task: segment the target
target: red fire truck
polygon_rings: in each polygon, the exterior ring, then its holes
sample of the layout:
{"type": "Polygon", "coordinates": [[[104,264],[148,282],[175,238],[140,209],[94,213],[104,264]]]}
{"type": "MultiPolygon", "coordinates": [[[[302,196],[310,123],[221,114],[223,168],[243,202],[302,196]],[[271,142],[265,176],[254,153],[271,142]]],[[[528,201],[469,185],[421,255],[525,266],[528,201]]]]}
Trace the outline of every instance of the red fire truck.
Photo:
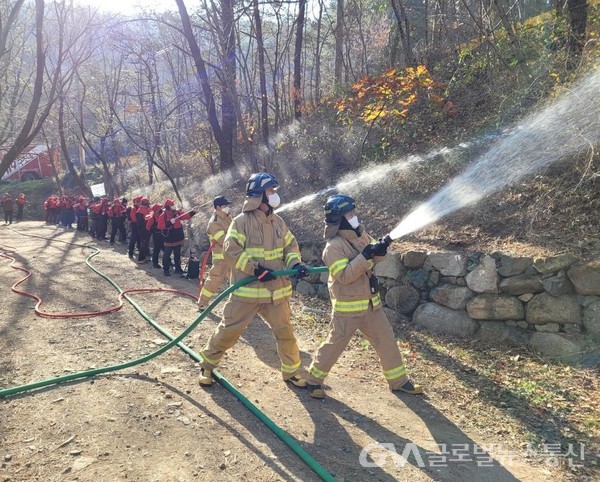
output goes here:
{"type": "MultiPolygon", "coordinates": [[[[31,180],[54,176],[54,172],[51,161],[52,158],[57,169],[60,169],[60,164],[58,150],[57,148],[49,148],[45,145],[30,145],[25,149],[15,161],[11,164],[6,172],[2,177],[2,181],[8,181],[31,180]]],[[[0,147],[0,162],[7,151],[6,148],[0,147]]]]}

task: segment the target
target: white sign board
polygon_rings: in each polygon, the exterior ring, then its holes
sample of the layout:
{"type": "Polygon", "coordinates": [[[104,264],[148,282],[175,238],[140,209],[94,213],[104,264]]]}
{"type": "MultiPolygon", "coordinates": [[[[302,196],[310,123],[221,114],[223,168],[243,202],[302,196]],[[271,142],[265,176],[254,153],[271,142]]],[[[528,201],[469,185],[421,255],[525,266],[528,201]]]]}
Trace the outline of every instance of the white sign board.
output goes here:
{"type": "Polygon", "coordinates": [[[93,196],[99,196],[97,197],[104,196],[106,193],[104,183],[94,185],[90,186],[92,193],[93,196]]]}

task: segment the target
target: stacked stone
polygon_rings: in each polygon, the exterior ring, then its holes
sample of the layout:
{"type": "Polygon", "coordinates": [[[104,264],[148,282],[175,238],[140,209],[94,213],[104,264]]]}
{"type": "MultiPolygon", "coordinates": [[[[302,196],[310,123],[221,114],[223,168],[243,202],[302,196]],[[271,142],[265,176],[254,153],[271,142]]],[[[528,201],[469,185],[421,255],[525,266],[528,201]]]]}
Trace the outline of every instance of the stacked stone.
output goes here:
{"type": "MultiPolygon", "coordinates": [[[[565,362],[579,362],[586,356],[598,357],[597,345],[600,341],[600,260],[584,263],[569,254],[541,259],[508,256],[501,253],[468,255],[446,252],[430,253],[410,250],[402,255],[391,251],[384,261],[376,266],[375,273],[379,279],[384,308],[393,323],[413,322],[417,327],[437,333],[461,337],[478,337],[484,344],[527,345],[549,358],[565,362]]],[[[297,283],[298,292],[327,298],[327,273],[297,283]]],[[[304,248],[303,259],[317,258],[317,250],[304,248]]],[[[318,264],[318,259],[313,259],[313,264],[318,264]]]]}

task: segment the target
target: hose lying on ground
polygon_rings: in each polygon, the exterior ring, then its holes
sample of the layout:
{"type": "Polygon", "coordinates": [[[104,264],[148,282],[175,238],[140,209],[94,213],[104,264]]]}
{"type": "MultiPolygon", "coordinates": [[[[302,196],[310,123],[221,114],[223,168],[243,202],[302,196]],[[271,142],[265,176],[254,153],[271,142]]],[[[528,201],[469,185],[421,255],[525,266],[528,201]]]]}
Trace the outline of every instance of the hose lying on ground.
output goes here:
{"type": "MultiPolygon", "coordinates": [[[[90,260],[101,252],[98,248],[35,235],[22,233],[11,228],[15,232],[21,235],[35,237],[96,250],[86,258],[86,264],[95,272],[116,288],[119,292],[120,300],[122,296],[135,308],[138,313],[156,329],[170,340],[167,344],[152,352],[142,357],[119,364],[69,374],[58,377],[0,390],[0,399],[13,395],[73,380],[85,378],[109,372],[116,371],[142,364],[164,353],[176,345],[198,362],[202,359],[199,355],[182,343],[183,339],[188,336],[199,323],[227,296],[238,288],[255,280],[255,277],[247,277],[230,286],[215,298],[203,312],[182,332],[175,337],[155,322],[136,302],[127,295],[125,291],[139,291],[137,290],[124,290],[111,279],[92,265],[90,260]]],[[[227,381],[228,380],[214,369],[213,374],[218,381],[239,400],[281,440],[301,458],[322,480],[329,481],[336,480],[317,462],[288,434],[278,426],[227,381]]],[[[297,270],[283,270],[272,273],[277,276],[292,276],[296,274],[297,270]]],[[[326,267],[309,268],[309,272],[318,273],[327,271],[326,267]]],[[[195,295],[186,294],[195,299],[195,295]]]]}

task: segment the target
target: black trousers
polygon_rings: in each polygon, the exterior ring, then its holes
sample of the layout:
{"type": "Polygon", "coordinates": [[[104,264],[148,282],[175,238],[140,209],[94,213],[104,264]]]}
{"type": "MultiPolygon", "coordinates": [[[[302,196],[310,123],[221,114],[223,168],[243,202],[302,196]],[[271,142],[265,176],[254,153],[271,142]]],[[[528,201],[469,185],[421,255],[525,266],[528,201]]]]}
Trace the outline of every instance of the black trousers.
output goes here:
{"type": "Polygon", "coordinates": [[[159,263],[159,258],[160,252],[164,247],[164,237],[160,231],[152,231],[152,241],[153,245],[152,256],[152,264],[156,267],[159,263]]]}
{"type": "Polygon", "coordinates": [[[5,210],[5,223],[9,224],[13,222],[13,212],[12,210],[8,211],[5,210]]]}
{"type": "Polygon", "coordinates": [[[163,271],[168,274],[171,263],[171,252],[174,256],[174,264],[175,272],[179,273],[183,272],[181,265],[181,245],[175,246],[164,246],[163,255],[163,271]]]}
{"type": "Polygon", "coordinates": [[[139,246],[138,261],[143,260],[150,256],[149,243],[151,233],[142,226],[138,232],[139,246]]]}
{"type": "Polygon", "coordinates": [[[133,257],[134,252],[136,244],[137,244],[139,249],[139,242],[138,237],[137,224],[136,223],[132,223],[130,224],[131,228],[131,234],[129,243],[128,248],[128,254],[130,258],[133,257]]]}
{"type": "Polygon", "coordinates": [[[125,242],[127,237],[124,223],[125,219],[122,217],[118,218],[111,218],[111,230],[110,243],[115,243],[116,234],[119,233],[119,241],[125,242]]]}
{"type": "Polygon", "coordinates": [[[17,204],[17,210],[18,208],[17,217],[17,221],[19,221],[23,219],[23,213],[24,205],[20,204],[17,204]]]}
{"type": "Polygon", "coordinates": [[[84,232],[88,230],[88,217],[87,215],[85,216],[77,216],[77,230],[80,231],[84,231],[84,232]]]}
{"type": "Polygon", "coordinates": [[[97,220],[97,239],[100,240],[106,239],[107,226],[108,216],[104,215],[101,215],[97,220]]]}

